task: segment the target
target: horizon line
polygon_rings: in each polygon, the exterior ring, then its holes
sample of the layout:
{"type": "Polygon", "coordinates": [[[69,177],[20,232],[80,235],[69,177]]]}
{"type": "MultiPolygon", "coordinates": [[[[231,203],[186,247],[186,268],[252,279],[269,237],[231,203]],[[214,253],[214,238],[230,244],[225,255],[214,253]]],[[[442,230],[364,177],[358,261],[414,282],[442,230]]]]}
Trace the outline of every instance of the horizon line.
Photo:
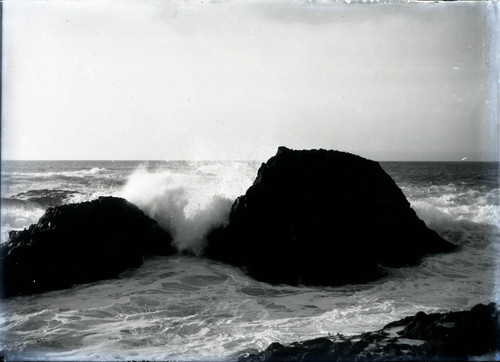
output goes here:
{"type": "MultiPolygon", "coordinates": [[[[1,159],[0,162],[265,162],[268,160],[250,159],[1,159]]],[[[383,160],[369,159],[378,162],[432,162],[436,163],[443,162],[466,163],[486,162],[491,163],[500,163],[500,160],[423,160],[383,160]]],[[[367,158],[362,156],[360,157],[367,158]]]]}

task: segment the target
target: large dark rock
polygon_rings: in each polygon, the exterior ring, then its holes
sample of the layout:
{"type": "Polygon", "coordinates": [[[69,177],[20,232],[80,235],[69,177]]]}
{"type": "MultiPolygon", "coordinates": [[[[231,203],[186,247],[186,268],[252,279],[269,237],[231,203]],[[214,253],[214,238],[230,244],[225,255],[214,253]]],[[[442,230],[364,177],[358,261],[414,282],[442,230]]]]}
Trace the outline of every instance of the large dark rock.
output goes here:
{"type": "Polygon", "coordinates": [[[483,356],[486,360],[491,359],[499,352],[500,344],[499,314],[495,303],[487,305],[479,304],[469,311],[452,312],[440,314],[426,314],[420,311],[417,315],[388,324],[380,330],[351,337],[345,337],[341,335],[325,337],[307,341],[295,342],[285,346],[279,343],[274,343],[262,352],[254,353],[240,353],[239,361],[255,362],[260,361],[385,361],[431,360],[444,361],[468,360],[472,356],[483,356]]]}
{"type": "Polygon", "coordinates": [[[417,216],[402,192],[387,173],[377,163],[352,154],[337,151],[317,150],[294,151],[281,146],[276,155],[260,166],[257,178],[245,195],[238,198],[233,205],[228,226],[213,230],[208,237],[206,256],[244,268],[252,276],[259,280],[273,283],[331,285],[366,282],[382,276],[379,266],[398,267],[416,264],[426,254],[452,251],[455,247],[430,230],[417,216]]]}
{"type": "Polygon", "coordinates": [[[164,255],[176,252],[171,244],[172,236],[160,228],[157,222],[148,217],[138,208],[124,199],[111,197],[102,197],[94,201],[49,208],[37,223],[22,231],[12,231],[8,242],[0,247],[0,266],[3,279],[1,294],[5,297],[22,294],[29,294],[68,287],[77,283],[85,283],[116,276],[127,268],[141,266],[144,255],[153,254],[164,255]]]}

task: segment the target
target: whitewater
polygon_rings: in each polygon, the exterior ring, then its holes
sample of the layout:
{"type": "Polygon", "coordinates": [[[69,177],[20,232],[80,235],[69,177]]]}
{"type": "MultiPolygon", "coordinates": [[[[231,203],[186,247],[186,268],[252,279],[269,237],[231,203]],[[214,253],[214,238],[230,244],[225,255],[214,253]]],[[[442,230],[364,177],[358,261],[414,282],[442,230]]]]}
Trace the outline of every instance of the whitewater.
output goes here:
{"type": "Polygon", "coordinates": [[[252,184],[261,162],[253,161],[198,162],[190,161],[147,162],[77,161],[2,161],[1,242],[7,242],[9,230],[19,230],[37,221],[47,207],[90,200],[107,195],[123,197],[134,203],[172,233],[180,255],[147,259],[141,268],[127,270],[119,278],[75,286],[71,289],[8,299],[0,302],[0,353],[5,359],[24,360],[126,360],[138,359],[159,360],[232,360],[242,351],[261,350],[273,342],[285,343],[339,333],[350,335],[378,329],[387,323],[418,312],[440,312],[468,309],[476,304],[498,301],[500,278],[498,263],[500,259],[500,196],[498,163],[387,162],[381,164],[403,191],[420,218],[447,240],[460,246],[456,252],[426,257],[419,266],[388,270],[388,276],[368,284],[337,287],[274,286],[252,280],[237,268],[203,258],[204,236],[211,227],[226,223],[232,202],[252,184]],[[181,251],[189,251],[199,256],[187,256],[181,251]]]}

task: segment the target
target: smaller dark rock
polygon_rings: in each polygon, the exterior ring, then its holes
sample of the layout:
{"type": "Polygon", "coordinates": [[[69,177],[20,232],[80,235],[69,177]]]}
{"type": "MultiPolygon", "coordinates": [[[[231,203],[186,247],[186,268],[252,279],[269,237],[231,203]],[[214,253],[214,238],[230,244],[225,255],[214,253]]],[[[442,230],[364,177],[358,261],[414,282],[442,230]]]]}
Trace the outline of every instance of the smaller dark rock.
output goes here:
{"type": "Polygon", "coordinates": [[[138,208],[124,199],[111,197],[103,197],[92,201],[49,208],[37,223],[22,231],[11,231],[9,241],[0,246],[0,273],[3,281],[0,292],[3,297],[37,293],[51,290],[67,288],[75,284],[86,283],[117,276],[127,268],[140,266],[143,261],[143,255],[167,255],[175,252],[170,235],[159,227],[158,223],[147,216],[138,208]]]}

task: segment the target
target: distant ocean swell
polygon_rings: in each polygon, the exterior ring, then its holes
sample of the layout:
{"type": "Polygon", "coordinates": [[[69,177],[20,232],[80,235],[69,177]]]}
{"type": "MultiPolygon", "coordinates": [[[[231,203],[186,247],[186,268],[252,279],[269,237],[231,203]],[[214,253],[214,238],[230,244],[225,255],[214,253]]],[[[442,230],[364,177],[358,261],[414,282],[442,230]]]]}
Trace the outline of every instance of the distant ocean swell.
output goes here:
{"type": "Polygon", "coordinates": [[[67,177],[85,177],[91,175],[103,174],[107,171],[105,168],[97,167],[92,168],[73,171],[59,171],[61,172],[56,171],[36,172],[37,173],[29,172],[12,172],[8,174],[2,174],[2,176],[11,176],[29,178],[34,179],[41,178],[39,179],[58,177],[62,178],[67,177]]]}

